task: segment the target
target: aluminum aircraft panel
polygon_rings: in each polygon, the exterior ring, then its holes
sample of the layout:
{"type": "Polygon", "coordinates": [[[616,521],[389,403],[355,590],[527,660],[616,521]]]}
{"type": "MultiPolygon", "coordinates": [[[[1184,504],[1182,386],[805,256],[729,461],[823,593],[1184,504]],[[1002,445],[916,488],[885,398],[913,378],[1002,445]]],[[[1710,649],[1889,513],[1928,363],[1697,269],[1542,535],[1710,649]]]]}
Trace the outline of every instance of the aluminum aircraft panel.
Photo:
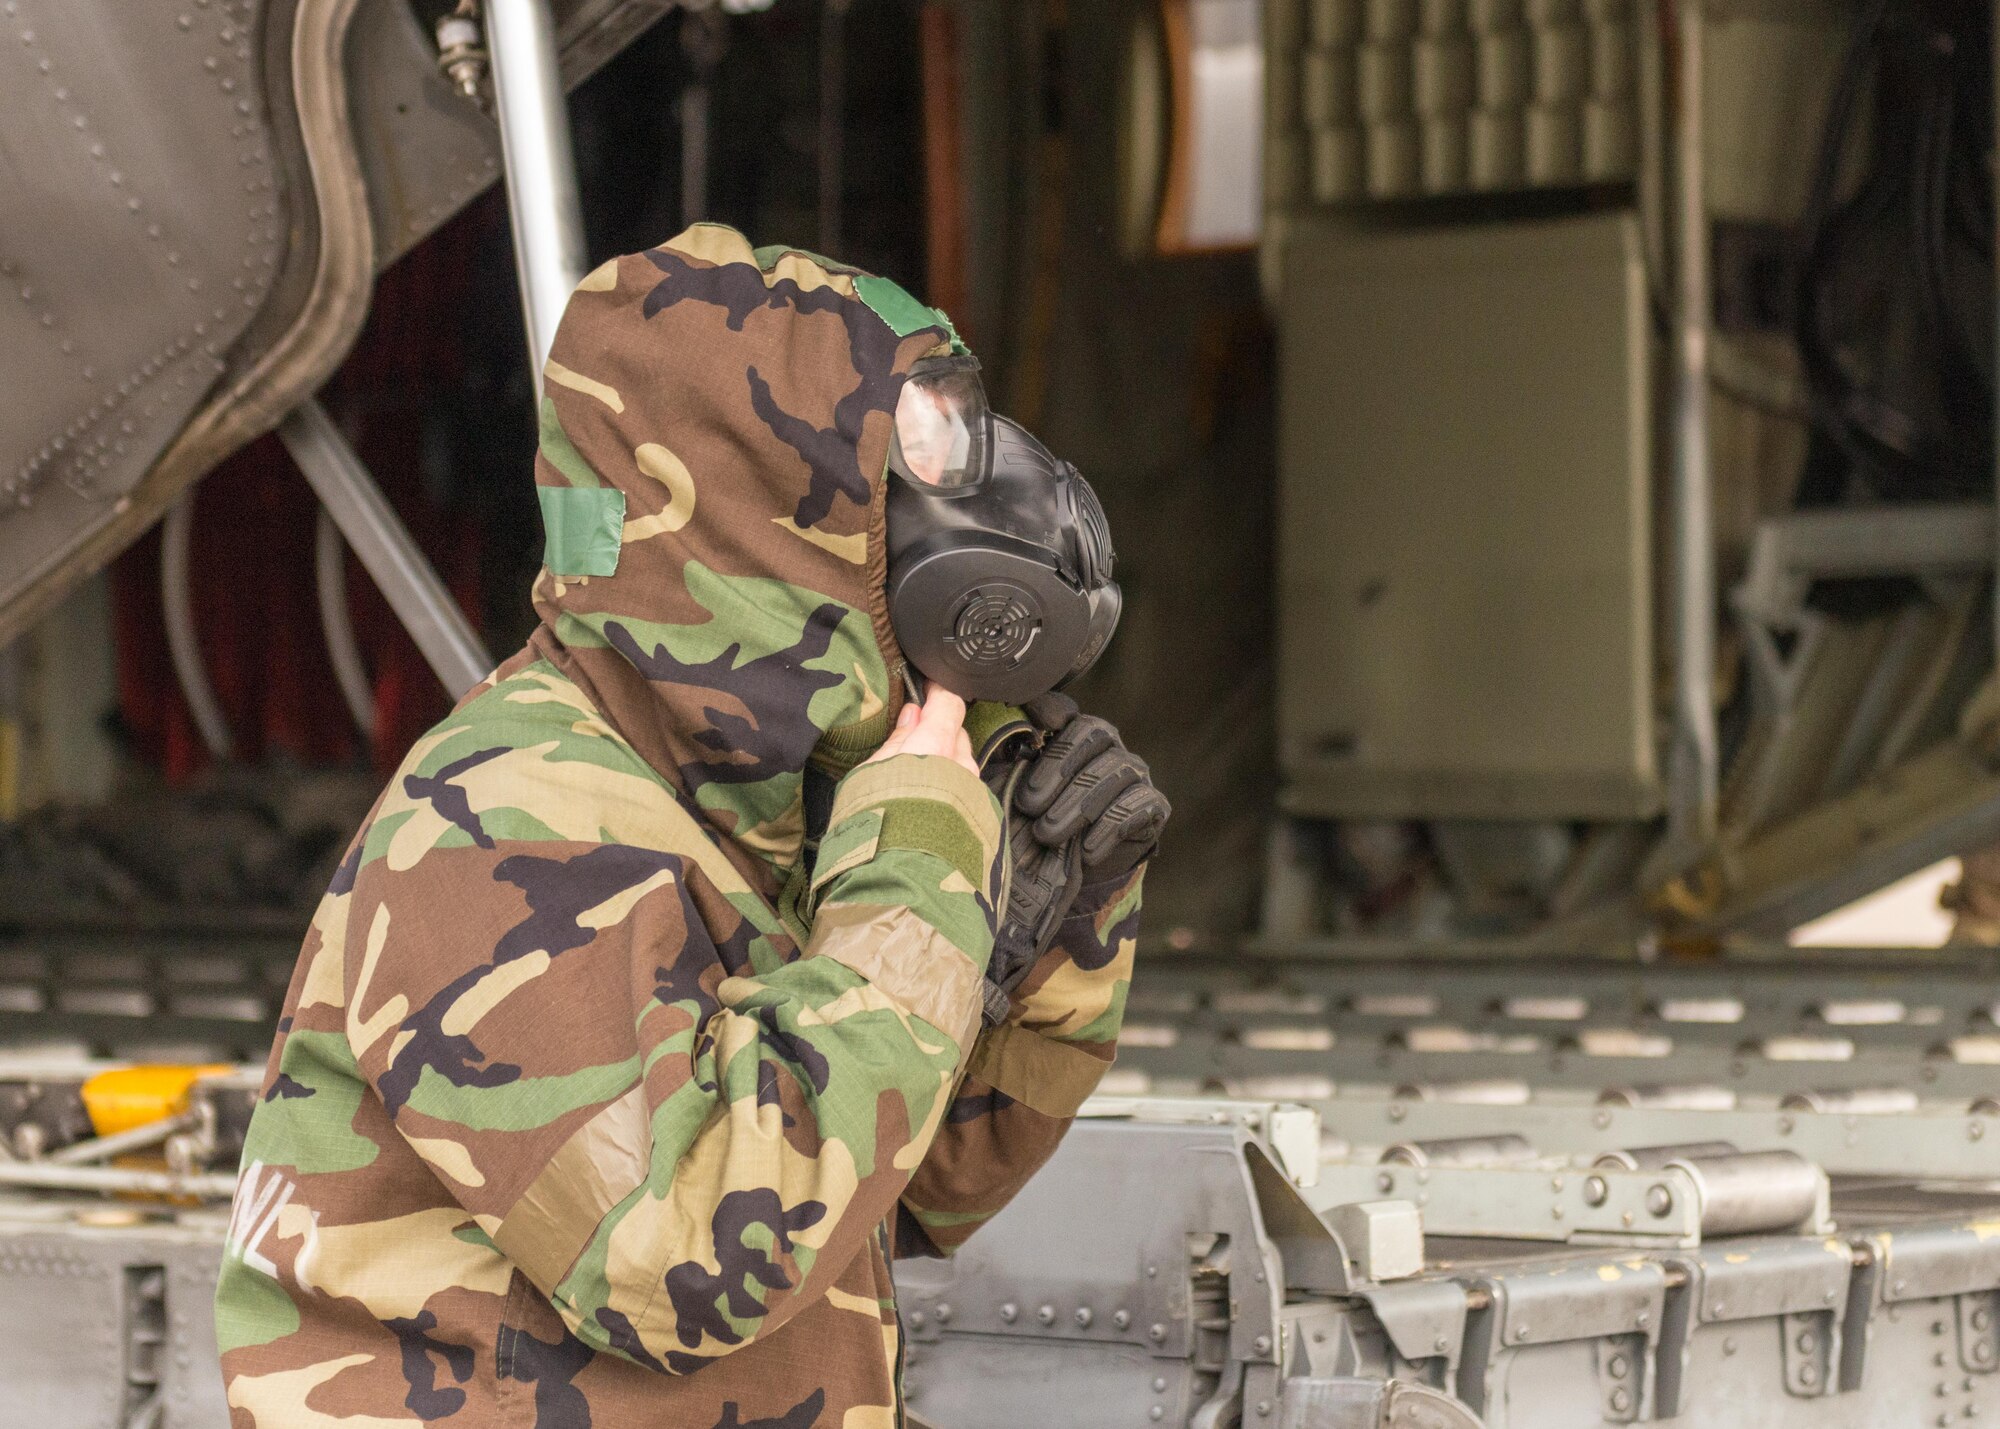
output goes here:
{"type": "MultiPolygon", "coordinates": [[[[436,47],[408,0],[189,0],[174,6],[118,0],[11,0],[0,16],[0,372],[11,398],[0,414],[0,644],[10,640],[82,577],[112,559],[218,460],[277,423],[325,380],[361,331],[375,274],[500,176],[499,142],[492,121],[439,74],[436,47]]],[[[575,85],[672,6],[671,0],[554,0],[565,83],[575,85]]]]}

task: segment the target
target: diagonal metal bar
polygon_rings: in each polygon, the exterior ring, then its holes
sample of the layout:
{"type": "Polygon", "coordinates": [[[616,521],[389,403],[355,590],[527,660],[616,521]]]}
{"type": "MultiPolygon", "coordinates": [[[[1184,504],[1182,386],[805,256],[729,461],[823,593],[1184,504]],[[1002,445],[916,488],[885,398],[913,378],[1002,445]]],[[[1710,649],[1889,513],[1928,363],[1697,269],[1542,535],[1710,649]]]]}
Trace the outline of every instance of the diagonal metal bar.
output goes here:
{"type": "Polygon", "coordinates": [[[380,491],[366,467],[318,401],[310,398],[293,412],[280,427],[281,438],[336,524],[454,700],[485,678],[495,664],[478,635],[380,491]]]}

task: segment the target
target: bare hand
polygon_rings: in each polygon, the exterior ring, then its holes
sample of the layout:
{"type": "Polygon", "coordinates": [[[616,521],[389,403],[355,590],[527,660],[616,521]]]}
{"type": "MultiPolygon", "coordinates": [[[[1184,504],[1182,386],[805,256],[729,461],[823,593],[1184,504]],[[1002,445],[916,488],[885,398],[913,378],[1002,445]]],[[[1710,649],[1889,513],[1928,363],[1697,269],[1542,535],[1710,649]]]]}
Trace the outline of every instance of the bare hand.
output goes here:
{"type": "Polygon", "coordinates": [[[948,757],[976,776],[978,771],[968,737],[963,728],[967,708],[962,698],[940,687],[933,686],[927,699],[920,705],[914,701],[906,703],[899,715],[896,727],[884,744],[867,762],[874,763],[905,753],[948,757]]]}

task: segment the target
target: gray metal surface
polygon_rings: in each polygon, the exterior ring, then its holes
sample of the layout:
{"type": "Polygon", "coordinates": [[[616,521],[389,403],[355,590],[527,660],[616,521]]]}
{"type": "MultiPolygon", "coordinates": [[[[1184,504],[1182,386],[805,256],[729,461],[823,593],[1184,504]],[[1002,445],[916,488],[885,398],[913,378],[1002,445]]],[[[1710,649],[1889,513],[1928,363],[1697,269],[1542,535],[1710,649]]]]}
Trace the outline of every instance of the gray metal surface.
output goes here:
{"type": "Polygon", "coordinates": [[[1258,1234],[1265,1184],[1242,1173],[1212,1130],[1177,1140],[1170,1129],[1084,1122],[1027,1192],[946,1268],[900,1266],[914,1407],[936,1425],[1203,1423],[1365,1429],[1397,1424],[1499,1429],[1570,1429],[1667,1420],[1712,1429],[1849,1429],[1896,1424],[1957,1424],[2000,1410],[1999,1243],[1988,1249],[1987,1228],[2000,1192],[1877,1185],[1853,1189],[1835,1204],[1839,1229],[1811,1235],[1727,1236],[1682,1249],[1599,1251],[1541,1248],[1508,1238],[1433,1240],[1422,1272],[1326,1289],[1302,1288],[1284,1246],[1267,1236],[1285,1292],[1270,1364],[1253,1333],[1249,1359],[1224,1368],[1223,1334],[1235,1359],[1239,1314],[1257,1332],[1270,1321],[1261,1290],[1212,1314],[1209,1335],[1179,1338],[1179,1316],[1199,1316],[1199,1261],[1171,1261],[1162,1246],[1209,1247],[1217,1233],[1258,1234]],[[1102,1307],[1126,1311],[1134,1328],[1155,1312],[1164,1331],[1148,1354],[1098,1324],[1102,1307]],[[1241,1409],[1204,1421],[1195,1398],[1240,1372],[1241,1409]]]}
{"type": "Polygon", "coordinates": [[[343,435],[316,401],[308,400],[279,428],[282,439],[322,502],[454,700],[485,678],[495,665],[492,658],[343,435]]]}
{"type": "MultiPolygon", "coordinates": [[[[204,356],[222,359],[221,378],[187,420],[109,450],[124,460],[122,490],[66,480],[58,504],[40,503],[47,525],[33,531],[12,520],[0,528],[0,638],[9,638],[57,600],[71,583],[101,566],[159,517],[193,479],[272,424],[341,360],[361,328],[376,262],[364,180],[356,157],[343,63],[347,36],[360,0],[304,0],[262,7],[238,0],[203,14],[246,71],[212,82],[229,106],[224,114],[163,129],[150,121],[152,106],[142,106],[131,123],[144,131],[127,184],[157,183],[163,155],[221,150],[223,132],[241,131],[262,105],[272,127],[269,145],[242,154],[246,168],[270,162],[272,173],[235,179],[236,196],[216,204],[245,203],[278,248],[266,254],[277,273],[266,304],[252,294],[263,287],[249,263],[238,264],[220,289],[200,275],[176,281],[173,248],[151,290],[134,299],[143,309],[176,283],[218,308],[253,319],[236,341],[204,356]]],[[[132,237],[111,225],[52,220],[64,210],[46,205],[27,220],[50,241],[61,241],[72,271],[115,271],[132,260],[132,237]]],[[[129,70],[133,84],[153,74],[171,41],[150,48],[130,36],[118,52],[94,51],[91,62],[110,74],[129,70]]],[[[124,321],[122,312],[92,309],[92,330],[77,337],[100,343],[124,321]]],[[[100,5],[73,6],[79,24],[92,25],[100,5]]],[[[60,194],[69,184],[57,166],[42,180],[60,194]]],[[[17,117],[9,107],[0,111],[10,131],[17,117]]]]}
{"type": "Polygon", "coordinates": [[[247,927],[204,935],[148,936],[128,932],[0,933],[0,1051],[12,1062],[31,1049],[71,1059],[88,1054],[150,1060],[263,1062],[300,943],[296,930],[254,932],[247,927]]]}
{"type": "Polygon", "coordinates": [[[212,1307],[225,1210],[172,1213],[67,1199],[35,1200],[10,1192],[0,1196],[0,1343],[6,1346],[0,1382],[0,1423],[56,1429],[124,1429],[154,1423],[164,1429],[215,1429],[229,1420],[218,1369],[212,1307]]]}
{"type": "MultiPolygon", "coordinates": [[[[318,388],[359,335],[375,274],[500,176],[495,126],[438,73],[436,51],[404,0],[226,0],[177,6],[106,0],[14,0],[0,30],[0,376],[13,396],[0,420],[0,644],[11,638],[148,528],[191,483],[318,388]]],[[[670,7],[665,0],[557,0],[562,83],[577,84],[670,7]]]]}
{"type": "MultiPolygon", "coordinates": [[[[1477,1238],[1441,1235],[1421,1182],[1404,1199],[1346,1202],[1327,1180],[1304,1194],[1283,1171],[1264,1130],[1295,1127],[1298,1109],[1263,1105],[1093,1102],[1043,1173],[953,1260],[898,1262],[912,1423],[943,1429],[1093,1429],[1122,1424],[1232,1429],[1574,1429],[1663,1421],[1721,1429],[1849,1429],[1963,1423],[2000,1411],[2000,1192],[1969,1179],[1943,1185],[1906,1174],[1838,1187],[1830,1223],[1805,1234],[1704,1234],[1676,1245],[1546,1246],[1519,1234],[1543,1209],[1525,1205],[1477,1238]]],[[[117,1427],[143,1420],[157,1394],[164,1425],[212,1428],[224,1421],[209,1307],[228,1222],[220,1204],[190,1209],[53,1192],[0,1192],[0,1340],[10,1351],[0,1386],[0,1422],[117,1427]]]]}
{"type": "MultiPolygon", "coordinates": [[[[1115,1082],[1122,1091],[1180,1094],[1204,1089],[1310,1101],[1365,1096],[1417,1107],[1437,1103],[1486,1106],[1546,1101],[1592,1108],[1603,1098],[1658,1109],[1675,1088],[1682,1107],[1776,1113],[1787,1099],[1804,1099],[1869,1120],[1854,1094],[1897,1089],[1907,1100],[1866,1105],[1964,1118],[1974,1103],[2000,1092],[2000,982],[1984,954],[1829,954],[1788,949],[1699,963],[1646,965],[1587,958],[1451,959],[1385,950],[1380,957],[1324,963],[1299,960],[1151,961],[1133,989],[1115,1082]]],[[[1422,1135],[1488,1134],[1508,1128],[1487,1124],[1422,1135]]],[[[1657,1137],[1650,1143],[1735,1138],[1698,1133],[1657,1137]]]]}
{"type": "Polygon", "coordinates": [[[0,293],[0,379],[9,394],[0,422],[0,608],[59,565],[75,529],[90,525],[129,492],[188,419],[224,370],[228,351],[259,309],[281,259],[294,196],[279,159],[262,77],[267,33],[264,4],[240,0],[203,7],[16,0],[0,17],[0,293]],[[161,135],[201,135],[201,142],[161,143],[161,135]]]}
{"type": "Polygon", "coordinates": [[[1285,241],[1287,298],[1280,309],[1278,723],[1282,805],[1294,814],[1357,819],[1622,819],[1650,816],[1661,804],[1655,744],[1651,329],[1637,222],[1616,211],[1571,219],[1360,231],[1324,217],[1296,220],[1285,241]]]}
{"type": "Polygon", "coordinates": [[[1254,1166],[1272,1164],[1238,1127],[1085,1121],[1077,1126],[1058,1157],[1064,1174],[1038,1177],[990,1228],[949,1261],[902,1262],[897,1266],[898,1297],[908,1338],[905,1384],[911,1407],[928,1421],[958,1429],[1027,1424],[1196,1423],[1234,1424],[1247,1406],[1275,1404],[1280,1386],[1280,1318],[1288,1279],[1303,1289],[1345,1288],[1345,1260],[1332,1233],[1309,1212],[1289,1222],[1296,1253],[1283,1257],[1271,1217],[1283,1178],[1273,1170],[1260,1184],[1254,1166]]]}
{"type": "Polygon", "coordinates": [[[584,271],[584,233],[566,100],[560,77],[556,29],[549,0],[483,0],[496,110],[502,142],[515,256],[529,346],[530,369],[539,392],[542,373],[563,309],[584,271]]]}
{"type": "Polygon", "coordinates": [[[347,46],[346,74],[355,114],[355,144],[367,185],[367,198],[381,266],[386,267],[499,178],[501,158],[498,136],[491,118],[462,96],[440,72],[434,39],[424,32],[407,0],[362,0],[347,46]]]}

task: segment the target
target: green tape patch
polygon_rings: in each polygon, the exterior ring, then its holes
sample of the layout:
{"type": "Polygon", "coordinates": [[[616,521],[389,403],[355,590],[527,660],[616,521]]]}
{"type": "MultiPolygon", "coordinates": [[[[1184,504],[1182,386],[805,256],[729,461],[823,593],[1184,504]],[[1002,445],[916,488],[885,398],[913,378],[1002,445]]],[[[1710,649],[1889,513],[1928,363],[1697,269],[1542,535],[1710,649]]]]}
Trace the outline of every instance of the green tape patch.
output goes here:
{"type": "Polygon", "coordinates": [[[553,573],[566,576],[611,576],[617,571],[626,506],[625,493],[611,487],[536,487],[545,529],[544,565],[553,573]]]}
{"type": "Polygon", "coordinates": [[[957,346],[956,333],[947,317],[943,313],[920,302],[892,280],[872,275],[863,275],[855,279],[856,293],[899,338],[930,328],[940,329],[949,334],[957,346]]]}

